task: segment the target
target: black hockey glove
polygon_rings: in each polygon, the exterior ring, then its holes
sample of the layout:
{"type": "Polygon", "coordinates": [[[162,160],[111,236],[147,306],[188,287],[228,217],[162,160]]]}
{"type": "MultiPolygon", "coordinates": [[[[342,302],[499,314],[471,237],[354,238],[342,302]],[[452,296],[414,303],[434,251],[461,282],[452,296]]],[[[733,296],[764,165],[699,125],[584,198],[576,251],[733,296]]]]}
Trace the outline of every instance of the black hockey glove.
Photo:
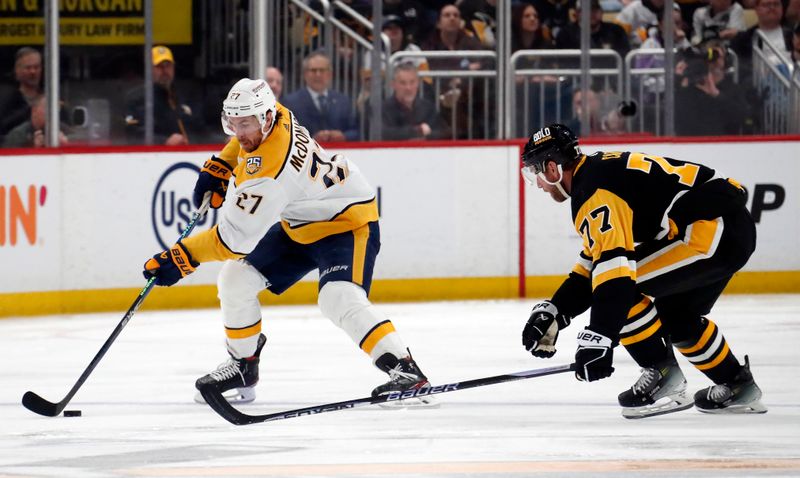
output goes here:
{"type": "Polygon", "coordinates": [[[549,301],[543,301],[536,304],[533,308],[530,316],[522,332],[522,344],[533,356],[541,358],[551,358],[556,352],[555,344],[558,336],[559,330],[568,326],[571,322],[571,318],[558,313],[556,306],[549,301]]]}
{"type": "Polygon", "coordinates": [[[232,167],[226,162],[220,158],[212,156],[204,165],[200,172],[194,188],[193,201],[195,208],[200,206],[207,191],[212,193],[210,207],[216,209],[222,206],[226,195],[229,181],[232,175],[232,167]]]}
{"type": "Polygon", "coordinates": [[[608,377],[613,373],[614,369],[612,365],[613,361],[613,345],[611,339],[601,334],[594,332],[587,327],[579,333],[577,338],[578,346],[575,357],[576,378],[582,381],[586,381],[590,382],[608,377]]]}
{"type": "Polygon", "coordinates": [[[194,261],[188,251],[180,241],[167,250],[155,255],[145,263],[143,274],[145,278],[149,280],[153,275],[155,278],[155,284],[161,286],[172,286],[184,277],[194,272],[199,263],[194,261]]]}

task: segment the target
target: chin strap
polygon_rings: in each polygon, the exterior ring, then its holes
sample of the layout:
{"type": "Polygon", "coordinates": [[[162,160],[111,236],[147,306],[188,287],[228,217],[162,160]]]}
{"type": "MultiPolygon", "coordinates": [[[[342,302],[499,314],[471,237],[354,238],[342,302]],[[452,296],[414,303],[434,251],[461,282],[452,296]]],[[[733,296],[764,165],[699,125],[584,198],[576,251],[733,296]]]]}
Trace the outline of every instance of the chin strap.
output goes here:
{"type": "Polygon", "coordinates": [[[557,165],[557,170],[558,168],[559,175],[558,179],[554,182],[548,181],[544,173],[545,172],[539,172],[537,176],[544,182],[549,185],[555,186],[558,190],[564,197],[569,199],[571,196],[566,192],[561,183],[563,179],[563,169],[561,165],[557,165]]]}

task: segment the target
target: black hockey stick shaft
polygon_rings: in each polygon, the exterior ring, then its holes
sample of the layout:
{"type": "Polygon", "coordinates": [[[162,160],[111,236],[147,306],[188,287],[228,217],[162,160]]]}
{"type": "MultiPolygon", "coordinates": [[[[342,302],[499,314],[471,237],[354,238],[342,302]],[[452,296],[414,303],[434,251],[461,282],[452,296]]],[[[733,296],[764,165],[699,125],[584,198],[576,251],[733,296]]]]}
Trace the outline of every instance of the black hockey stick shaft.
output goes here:
{"type": "MultiPolygon", "coordinates": [[[[45,416],[53,417],[59,415],[77,392],[107,352],[113,343],[149,294],[154,285],[155,277],[150,277],[126,313],[68,393],[62,400],[56,403],[51,402],[31,391],[27,391],[22,398],[22,405],[33,412],[45,416]]],[[[207,194],[199,209],[194,212],[189,222],[183,231],[178,240],[182,240],[190,234],[199,220],[206,214],[210,201],[210,194],[207,194]]]]}
{"type": "Polygon", "coordinates": [[[557,374],[574,371],[574,364],[564,365],[530,370],[469,380],[403,392],[394,392],[387,395],[376,397],[368,397],[261,415],[249,415],[241,412],[234,407],[217,391],[208,387],[200,390],[207,403],[221,416],[228,421],[236,425],[246,425],[281,420],[303,416],[348,409],[418,397],[457,391],[489,385],[557,374]]]}

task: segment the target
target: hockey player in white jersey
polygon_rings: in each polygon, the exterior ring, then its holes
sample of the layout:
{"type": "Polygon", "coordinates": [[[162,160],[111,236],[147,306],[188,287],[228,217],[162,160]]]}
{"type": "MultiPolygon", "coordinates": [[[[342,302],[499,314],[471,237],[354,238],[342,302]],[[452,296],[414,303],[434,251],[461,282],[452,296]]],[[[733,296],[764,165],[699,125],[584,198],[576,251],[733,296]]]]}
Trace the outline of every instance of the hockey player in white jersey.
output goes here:
{"type": "Polygon", "coordinates": [[[323,314],[345,331],[358,346],[371,357],[375,366],[389,375],[389,381],[373,389],[373,396],[430,386],[389,319],[385,318],[368,299],[375,259],[380,249],[378,214],[375,192],[355,164],[339,154],[331,155],[318,145],[289,109],[278,103],[266,81],[244,78],[234,85],[223,102],[222,127],[232,138],[222,151],[204,164],[195,187],[194,200],[197,206],[208,192],[212,194],[211,207],[221,208],[220,223],[211,229],[189,237],[146,262],[144,276],[155,276],[157,285],[169,286],[191,273],[204,261],[226,261],[218,277],[218,290],[230,359],[195,383],[199,391],[208,386],[240,402],[255,399],[253,387],[258,380],[259,355],[265,343],[257,294],[265,288],[279,295],[315,268],[319,273],[318,303],[323,314]],[[234,189],[232,200],[223,204],[231,177],[234,189]]]}

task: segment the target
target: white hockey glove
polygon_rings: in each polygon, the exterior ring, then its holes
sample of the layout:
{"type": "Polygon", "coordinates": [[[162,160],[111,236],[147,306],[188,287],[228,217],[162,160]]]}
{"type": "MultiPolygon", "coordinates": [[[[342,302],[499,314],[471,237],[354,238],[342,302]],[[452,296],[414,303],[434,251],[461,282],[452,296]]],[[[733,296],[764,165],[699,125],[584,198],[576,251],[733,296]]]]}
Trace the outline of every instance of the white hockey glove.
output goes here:
{"type": "Polygon", "coordinates": [[[533,308],[530,316],[522,332],[522,344],[533,356],[541,358],[551,358],[556,352],[555,344],[558,336],[559,330],[568,326],[571,322],[571,318],[559,313],[556,306],[549,301],[543,301],[536,304],[533,308]]]}

